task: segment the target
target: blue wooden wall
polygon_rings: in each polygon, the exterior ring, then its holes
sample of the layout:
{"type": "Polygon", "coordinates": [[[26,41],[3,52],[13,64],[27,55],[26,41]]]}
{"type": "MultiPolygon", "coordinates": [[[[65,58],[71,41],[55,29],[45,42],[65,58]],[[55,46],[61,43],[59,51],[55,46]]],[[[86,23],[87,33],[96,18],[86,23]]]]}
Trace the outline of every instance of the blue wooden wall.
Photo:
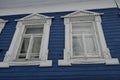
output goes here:
{"type": "MultiPolygon", "coordinates": [[[[120,65],[113,65],[109,66],[102,64],[86,65],[88,64],[83,65],[79,64],[80,65],[73,65],[69,67],[62,67],[58,66],[58,59],[63,59],[63,53],[65,37],[64,34],[65,33],[63,19],[61,18],[60,17],[65,15],[71,13],[72,11],[68,12],[64,12],[46,13],[42,13],[45,15],[49,16],[53,16],[55,17],[52,22],[51,29],[50,27],[50,32],[49,47],[48,45],[49,51],[49,60],[53,60],[53,66],[47,68],[35,66],[17,66],[19,67],[14,66],[7,68],[0,68],[0,80],[120,80],[120,65]]],[[[105,14],[102,17],[102,23],[105,36],[107,43],[108,46],[111,52],[112,57],[120,59],[120,16],[118,13],[120,12],[119,9],[115,8],[108,8],[110,9],[106,9],[90,10],[93,11],[103,13],[105,14]]],[[[0,35],[0,49],[3,49],[2,53],[1,51],[0,54],[0,61],[3,61],[4,56],[6,52],[7,51],[8,51],[11,41],[15,31],[16,22],[13,20],[18,19],[19,19],[28,15],[29,14],[25,14],[23,15],[17,15],[5,16],[1,16],[0,18],[7,20],[9,20],[9,22],[8,22],[0,35]]]]}

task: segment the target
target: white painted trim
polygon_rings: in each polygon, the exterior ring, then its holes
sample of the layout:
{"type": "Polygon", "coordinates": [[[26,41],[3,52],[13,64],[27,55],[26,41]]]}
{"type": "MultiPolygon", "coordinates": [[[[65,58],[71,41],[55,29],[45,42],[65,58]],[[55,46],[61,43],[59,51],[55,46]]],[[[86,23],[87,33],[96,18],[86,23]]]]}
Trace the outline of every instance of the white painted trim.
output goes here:
{"type": "Polygon", "coordinates": [[[7,20],[0,19],[0,23],[4,22],[2,23],[5,23],[9,21],[7,20]]]}
{"type": "Polygon", "coordinates": [[[61,66],[71,66],[71,64],[70,60],[58,60],[58,65],[61,66]]]}
{"type": "Polygon", "coordinates": [[[55,18],[53,16],[49,17],[41,14],[35,13],[32,14],[20,19],[16,19],[15,21],[23,21],[27,20],[25,21],[29,20],[27,21],[32,20],[30,18],[34,19],[35,20],[39,19],[37,20],[41,19],[43,20],[44,19],[48,19],[55,18]]]}
{"type": "Polygon", "coordinates": [[[105,61],[106,65],[120,65],[119,60],[117,58],[113,58],[111,59],[106,59],[106,63],[105,61]]]}
{"type": "Polygon", "coordinates": [[[4,62],[0,62],[0,68],[9,68],[9,64],[4,62]]]}
{"type": "Polygon", "coordinates": [[[67,15],[63,16],[60,17],[62,18],[66,18],[75,17],[88,16],[97,16],[104,15],[104,13],[97,13],[89,11],[85,11],[81,10],[83,11],[79,10],[81,11],[76,11],[67,15]]]}
{"type": "Polygon", "coordinates": [[[86,59],[75,59],[71,60],[71,64],[104,64],[105,62],[105,60],[101,58],[95,58],[89,59],[90,58],[86,59]]]}
{"type": "MultiPolygon", "coordinates": [[[[73,64],[102,64],[100,63],[104,64],[109,65],[111,64],[112,65],[119,64],[119,60],[117,58],[113,58],[111,57],[109,49],[107,47],[105,40],[104,34],[102,28],[101,22],[101,18],[99,14],[99,13],[92,12],[88,11],[77,11],[72,13],[71,13],[67,15],[62,17],[62,18],[64,17],[65,31],[65,43],[64,56],[63,60],[58,60],[58,65],[61,66],[71,66],[73,64]],[[99,48],[101,53],[101,57],[95,57],[91,58],[87,57],[88,58],[78,57],[73,57],[71,56],[72,50],[72,41],[71,36],[72,28],[71,23],[73,22],[69,19],[76,17],[74,18],[79,18],[83,17],[82,18],[86,17],[87,16],[95,17],[94,19],[95,25],[95,29],[97,33],[96,32],[99,42],[98,40],[99,44],[99,47],[101,48],[99,48]]],[[[86,18],[84,21],[88,21],[86,18]]],[[[83,22],[82,19],[81,21],[83,22]]],[[[93,21],[92,19],[91,21],[93,21]]]]}
{"type": "Polygon", "coordinates": [[[19,48],[20,43],[22,38],[22,35],[24,31],[24,24],[23,26],[21,22],[18,22],[16,26],[16,30],[14,35],[13,38],[13,39],[9,48],[9,49],[6,53],[4,60],[6,62],[10,62],[14,60],[16,58],[17,52],[19,48]]]}
{"type": "Polygon", "coordinates": [[[59,60],[58,63],[59,66],[72,66],[72,64],[99,64],[112,65],[120,65],[119,60],[115,58],[111,59],[89,59],[89,58],[85,60],[84,59],[80,59],[65,61],[67,60],[59,60]]]}
{"type": "Polygon", "coordinates": [[[14,62],[8,62],[9,66],[23,66],[36,65],[40,65],[40,61],[30,61],[18,62],[12,61],[14,62]]]}
{"type": "Polygon", "coordinates": [[[6,22],[9,22],[6,20],[0,19],[0,34],[1,32],[4,27],[6,22]]]}
{"type": "Polygon", "coordinates": [[[52,66],[52,60],[48,60],[46,61],[41,61],[40,63],[40,67],[48,67],[52,66]]]}
{"type": "MultiPolygon", "coordinates": [[[[41,1],[39,5],[35,5],[34,3],[34,0],[33,3],[34,5],[32,6],[28,5],[30,4],[26,5],[23,1],[23,4],[22,5],[25,5],[20,7],[20,6],[21,4],[18,3],[18,4],[19,7],[15,7],[17,6],[18,5],[17,4],[13,4],[15,5],[14,8],[12,5],[11,9],[10,7],[8,8],[8,7],[10,4],[6,6],[6,4],[5,6],[6,8],[0,8],[0,15],[8,15],[23,14],[38,13],[54,12],[70,11],[81,10],[96,9],[111,8],[115,8],[116,6],[116,5],[113,0],[88,0],[90,1],[86,0],[88,1],[84,0],[86,1],[82,0],[83,1],[79,0],[74,0],[76,1],[71,0],[67,1],[69,0],[55,1],[56,0],[52,1],[54,0],[51,1],[46,3],[41,4],[43,3],[41,1]]],[[[42,1],[45,2],[47,1],[42,1]]]]}
{"type": "Polygon", "coordinates": [[[52,66],[52,61],[50,60],[48,60],[48,48],[49,34],[51,23],[51,19],[54,17],[50,17],[39,14],[31,14],[33,15],[29,15],[25,17],[18,20],[15,33],[11,44],[9,49],[6,54],[3,62],[5,62],[9,64],[9,66],[18,66],[16,65],[20,66],[33,65],[47,66],[45,67],[52,66]],[[39,61],[34,61],[36,60],[32,61],[27,60],[25,61],[18,61],[17,62],[16,57],[18,53],[18,51],[20,47],[23,34],[25,30],[25,25],[38,25],[40,24],[44,24],[43,36],[41,46],[41,50],[40,55],[39,59],[40,57],[39,61]],[[34,21],[34,23],[31,22],[34,21]]]}
{"type": "Polygon", "coordinates": [[[6,62],[0,62],[0,68],[9,68],[9,66],[25,66],[38,65],[40,67],[48,67],[52,66],[52,60],[47,60],[45,61],[28,61],[20,62],[16,62],[12,61],[14,62],[10,62],[4,63],[6,62]]]}

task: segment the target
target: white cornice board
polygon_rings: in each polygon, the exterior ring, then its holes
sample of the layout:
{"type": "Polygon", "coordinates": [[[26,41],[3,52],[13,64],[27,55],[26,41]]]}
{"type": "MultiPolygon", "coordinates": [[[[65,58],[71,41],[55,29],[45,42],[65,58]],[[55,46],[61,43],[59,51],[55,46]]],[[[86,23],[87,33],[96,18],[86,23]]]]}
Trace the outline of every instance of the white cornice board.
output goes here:
{"type": "Polygon", "coordinates": [[[5,15],[23,14],[32,13],[37,13],[52,12],[70,11],[76,10],[80,10],[95,9],[107,8],[111,8],[116,7],[116,5],[114,1],[115,0],[73,0],[75,1],[71,0],[58,0],[60,1],[56,0],[58,1],[54,0],[28,0],[30,1],[22,0],[1,0],[0,5],[0,16],[5,15]]]}

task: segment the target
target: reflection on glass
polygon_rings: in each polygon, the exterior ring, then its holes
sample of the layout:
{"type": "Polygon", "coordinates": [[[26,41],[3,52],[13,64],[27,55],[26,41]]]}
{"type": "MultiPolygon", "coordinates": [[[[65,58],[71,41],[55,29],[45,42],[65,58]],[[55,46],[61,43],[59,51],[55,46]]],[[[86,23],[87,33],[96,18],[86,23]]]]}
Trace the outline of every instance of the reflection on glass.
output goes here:
{"type": "Polygon", "coordinates": [[[41,43],[42,37],[34,37],[34,39],[33,44],[31,57],[38,58],[39,56],[41,43]]]}
{"type": "Polygon", "coordinates": [[[87,36],[85,39],[86,45],[87,53],[91,54],[95,54],[96,50],[94,38],[91,36],[87,36]]]}
{"type": "Polygon", "coordinates": [[[83,55],[84,51],[83,47],[84,48],[83,46],[82,37],[77,36],[79,37],[76,36],[74,37],[73,38],[73,56],[76,56],[83,55]]]}
{"type": "Polygon", "coordinates": [[[26,25],[26,30],[25,34],[42,34],[43,32],[43,26],[45,25],[26,25]]]}
{"type": "Polygon", "coordinates": [[[29,44],[29,42],[30,38],[24,38],[23,41],[22,46],[20,52],[21,53],[27,53],[28,48],[29,44]]]}

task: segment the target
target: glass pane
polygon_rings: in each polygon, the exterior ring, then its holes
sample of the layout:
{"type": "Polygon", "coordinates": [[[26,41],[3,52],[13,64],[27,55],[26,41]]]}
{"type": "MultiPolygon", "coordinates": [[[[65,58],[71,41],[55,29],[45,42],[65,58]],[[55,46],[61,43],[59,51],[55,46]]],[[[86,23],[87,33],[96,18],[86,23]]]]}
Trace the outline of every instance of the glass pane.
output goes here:
{"type": "Polygon", "coordinates": [[[26,30],[25,34],[39,34],[43,33],[43,25],[41,28],[41,25],[29,25],[28,29],[27,27],[26,30]]]}
{"type": "Polygon", "coordinates": [[[19,55],[18,58],[21,59],[25,59],[26,58],[26,54],[22,55],[19,55]]]}
{"type": "Polygon", "coordinates": [[[84,51],[84,48],[82,38],[81,36],[73,36],[73,56],[76,56],[83,55],[84,51]]]}
{"type": "Polygon", "coordinates": [[[33,55],[33,53],[30,57],[30,59],[39,59],[39,54],[34,55],[36,54],[33,55]]]}
{"type": "Polygon", "coordinates": [[[20,52],[21,53],[27,53],[28,48],[29,44],[30,38],[24,38],[23,41],[22,46],[20,52]]]}
{"type": "Polygon", "coordinates": [[[89,54],[95,54],[96,52],[96,48],[95,44],[96,42],[94,37],[92,36],[89,36],[85,37],[86,46],[87,52],[89,54]]]}
{"type": "Polygon", "coordinates": [[[38,58],[39,58],[40,49],[42,37],[34,37],[34,41],[33,44],[31,57],[38,58]]]}
{"type": "Polygon", "coordinates": [[[72,26],[73,34],[76,33],[91,33],[92,30],[91,29],[92,23],[88,22],[82,22],[78,23],[73,23],[72,26]]]}

